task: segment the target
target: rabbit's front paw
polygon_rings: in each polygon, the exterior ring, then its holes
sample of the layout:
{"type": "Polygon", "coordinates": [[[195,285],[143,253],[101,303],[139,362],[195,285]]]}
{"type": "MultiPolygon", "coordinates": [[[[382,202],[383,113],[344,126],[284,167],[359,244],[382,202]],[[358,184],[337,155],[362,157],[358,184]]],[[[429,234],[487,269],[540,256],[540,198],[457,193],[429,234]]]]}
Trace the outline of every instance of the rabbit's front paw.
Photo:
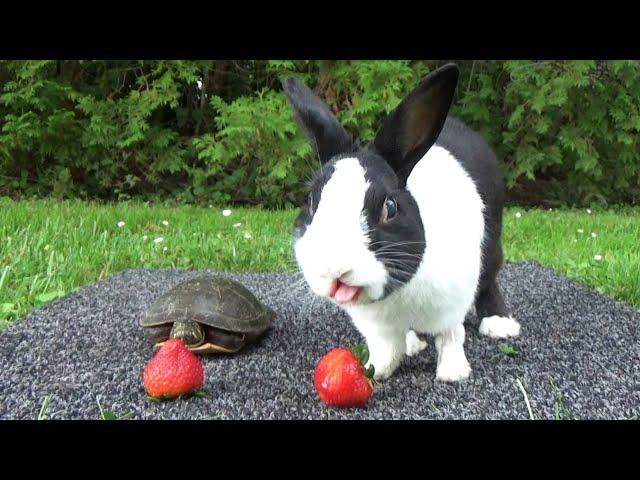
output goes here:
{"type": "Polygon", "coordinates": [[[370,355],[367,367],[372,364],[375,370],[374,377],[377,380],[384,380],[389,378],[397,368],[399,366],[402,356],[397,350],[388,346],[382,348],[381,347],[370,349],[370,355]]]}
{"type": "Polygon", "coordinates": [[[428,342],[421,340],[413,330],[410,330],[406,335],[406,354],[409,356],[413,356],[417,354],[426,348],[428,342]]]}
{"type": "Polygon", "coordinates": [[[397,367],[397,364],[395,365],[391,363],[383,364],[380,362],[375,363],[370,361],[368,365],[373,364],[375,369],[374,380],[385,380],[389,378],[394,372],[397,367]]]}
{"type": "Polygon", "coordinates": [[[464,351],[461,346],[459,347],[450,347],[443,350],[438,363],[436,371],[436,379],[442,381],[450,382],[462,380],[468,377],[471,371],[470,366],[466,358],[464,351]]]}

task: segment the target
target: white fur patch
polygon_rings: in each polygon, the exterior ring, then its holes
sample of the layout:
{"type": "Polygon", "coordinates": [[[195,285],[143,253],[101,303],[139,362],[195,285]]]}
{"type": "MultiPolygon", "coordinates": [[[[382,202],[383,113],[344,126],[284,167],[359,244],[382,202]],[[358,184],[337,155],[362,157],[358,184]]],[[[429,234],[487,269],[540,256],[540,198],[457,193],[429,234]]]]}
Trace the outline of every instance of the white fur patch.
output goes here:
{"type": "Polygon", "coordinates": [[[383,265],[368,248],[369,240],[363,215],[365,195],[369,186],[365,176],[365,172],[357,158],[344,158],[335,163],[335,172],[324,186],[312,221],[301,238],[295,243],[295,251],[298,263],[311,289],[318,295],[325,296],[329,294],[331,282],[345,274],[349,283],[364,286],[361,295],[361,300],[376,299],[382,296],[386,282],[387,273],[383,265]]]}
{"type": "Polygon", "coordinates": [[[520,332],[520,324],[511,317],[503,317],[496,315],[490,317],[486,317],[482,319],[479,329],[479,333],[495,338],[505,338],[518,336],[520,332]]]}
{"type": "Polygon", "coordinates": [[[360,317],[351,315],[356,327],[366,339],[367,344],[369,351],[369,359],[367,365],[373,365],[375,369],[375,379],[385,379],[389,377],[399,365],[406,352],[406,331],[400,326],[391,322],[386,321],[380,322],[369,321],[360,317]]]}
{"type": "Polygon", "coordinates": [[[438,364],[436,371],[436,379],[441,381],[450,382],[459,381],[465,379],[469,376],[471,369],[465,355],[463,347],[460,344],[459,346],[447,348],[443,352],[441,360],[438,364]]]}
{"type": "Polygon", "coordinates": [[[414,331],[410,330],[406,335],[406,354],[409,356],[413,356],[417,354],[423,350],[427,347],[427,342],[422,340],[418,337],[414,331]]]}
{"type": "Polygon", "coordinates": [[[436,347],[438,354],[436,373],[436,380],[451,382],[462,380],[469,376],[471,369],[466,357],[463,346],[465,337],[464,325],[460,324],[436,337],[436,347]]]}

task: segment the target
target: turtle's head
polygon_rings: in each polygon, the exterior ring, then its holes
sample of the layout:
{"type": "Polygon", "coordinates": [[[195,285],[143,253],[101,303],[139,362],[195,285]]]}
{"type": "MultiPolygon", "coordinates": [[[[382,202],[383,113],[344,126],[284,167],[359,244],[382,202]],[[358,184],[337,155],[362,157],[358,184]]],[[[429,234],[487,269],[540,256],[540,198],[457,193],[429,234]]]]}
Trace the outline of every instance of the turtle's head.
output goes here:
{"type": "Polygon", "coordinates": [[[200,345],[204,342],[205,338],[203,327],[197,322],[190,321],[188,322],[176,322],[174,323],[170,333],[170,338],[180,339],[189,348],[194,348],[200,345]]]}

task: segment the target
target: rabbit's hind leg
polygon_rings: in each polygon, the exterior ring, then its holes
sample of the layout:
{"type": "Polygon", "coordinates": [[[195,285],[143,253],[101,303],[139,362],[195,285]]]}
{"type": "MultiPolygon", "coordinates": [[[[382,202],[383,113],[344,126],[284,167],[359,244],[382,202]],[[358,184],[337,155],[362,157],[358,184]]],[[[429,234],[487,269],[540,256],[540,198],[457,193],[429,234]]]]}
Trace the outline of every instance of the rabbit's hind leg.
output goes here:
{"type": "Polygon", "coordinates": [[[520,324],[512,317],[511,313],[505,303],[501,292],[495,279],[485,289],[480,292],[476,300],[476,310],[478,318],[481,319],[479,330],[480,333],[494,338],[505,338],[518,336],[520,332],[520,324]]]}

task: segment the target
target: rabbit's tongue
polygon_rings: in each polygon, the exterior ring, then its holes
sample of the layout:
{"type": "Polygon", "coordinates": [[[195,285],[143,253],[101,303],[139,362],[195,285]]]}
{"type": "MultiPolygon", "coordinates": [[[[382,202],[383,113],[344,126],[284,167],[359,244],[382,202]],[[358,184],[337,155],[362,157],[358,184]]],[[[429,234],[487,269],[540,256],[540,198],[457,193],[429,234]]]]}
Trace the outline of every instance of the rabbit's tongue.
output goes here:
{"type": "Polygon", "coordinates": [[[360,291],[360,287],[352,286],[345,284],[340,282],[337,289],[334,294],[334,298],[337,303],[342,304],[356,299],[359,295],[360,291]]]}

